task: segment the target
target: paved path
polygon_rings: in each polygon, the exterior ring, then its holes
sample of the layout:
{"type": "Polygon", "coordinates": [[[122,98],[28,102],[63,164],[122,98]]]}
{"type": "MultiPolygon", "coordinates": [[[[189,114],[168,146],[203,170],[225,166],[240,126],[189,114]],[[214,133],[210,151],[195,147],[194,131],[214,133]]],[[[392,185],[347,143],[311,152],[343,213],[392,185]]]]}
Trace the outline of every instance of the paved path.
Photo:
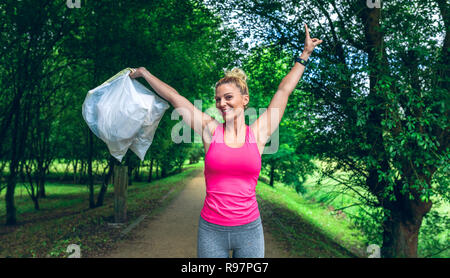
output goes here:
{"type": "MultiPolygon", "coordinates": [[[[165,210],[156,216],[146,218],[134,229],[130,233],[133,235],[128,239],[121,241],[116,248],[104,257],[113,258],[196,258],[196,250],[198,223],[200,212],[202,208],[205,196],[205,184],[203,172],[199,170],[199,174],[192,179],[185,188],[169,205],[165,210]]],[[[265,258],[281,258],[292,257],[279,244],[268,231],[264,227],[265,245],[265,258]]]]}

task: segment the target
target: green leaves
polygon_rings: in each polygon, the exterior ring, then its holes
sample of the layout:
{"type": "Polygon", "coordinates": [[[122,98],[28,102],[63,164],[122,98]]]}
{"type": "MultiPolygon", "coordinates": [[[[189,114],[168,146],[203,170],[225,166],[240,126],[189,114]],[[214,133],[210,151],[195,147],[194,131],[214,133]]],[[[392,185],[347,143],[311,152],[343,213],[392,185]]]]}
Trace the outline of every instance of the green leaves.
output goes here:
{"type": "MultiPolygon", "coordinates": [[[[273,80],[281,66],[280,57],[287,56],[300,48],[299,36],[296,32],[288,33],[283,30],[300,30],[304,22],[324,41],[320,50],[311,57],[314,67],[309,67],[299,88],[309,93],[293,101],[299,113],[286,113],[283,120],[291,127],[296,127],[293,133],[299,135],[294,141],[284,141],[301,147],[303,142],[308,142],[308,146],[302,150],[336,162],[329,173],[337,173],[343,168],[353,174],[345,182],[355,189],[368,189],[383,205],[412,200],[428,201],[448,190],[448,179],[440,178],[441,183],[432,183],[435,174],[443,169],[448,161],[448,120],[448,50],[442,48],[450,35],[443,22],[448,21],[444,1],[431,5],[429,1],[390,1],[382,7],[382,16],[368,19],[368,14],[376,16],[374,10],[368,10],[362,1],[352,4],[329,1],[310,1],[299,3],[288,2],[283,10],[287,19],[291,13],[303,16],[282,22],[273,19],[272,15],[277,13],[276,6],[267,7],[265,13],[259,10],[264,4],[251,1],[227,1],[220,8],[241,9],[249,16],[246,26],[268,46],[276,40],[282,49],[290,49],[287,53],[280,50],[267,53],[258,48],[254,59],[249,59],[249,72],[257,72],[254,85],[267,91],[274,87],[273,80]],[[436,19],[436,14],[440,14],[441,18],[436,19]]],[[[259,98],[260,104],[268,100],[259,98]]],[[[280,126],[281,134],[285,126],[280,126]]],[[[386,209],[378,213],[388,213],[386,209]]]]}

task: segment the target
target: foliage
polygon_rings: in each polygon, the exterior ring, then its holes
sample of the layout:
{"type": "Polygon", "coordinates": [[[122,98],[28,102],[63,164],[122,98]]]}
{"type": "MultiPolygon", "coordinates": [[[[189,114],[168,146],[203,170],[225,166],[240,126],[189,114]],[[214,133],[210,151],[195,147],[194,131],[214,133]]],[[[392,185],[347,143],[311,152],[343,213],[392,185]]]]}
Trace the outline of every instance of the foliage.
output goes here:
{"type": "MultiPolygon", "coordinates": [[[[294,187],[298,193],[305,193],[303,185],[307,175],[312,173],[314,166],[310,161],[311,159],[307,152],[307,148],[303,148],[304,153],[297,153],[296,149],[304,147],[304,139],[306,136],[303,129],[299,129],[295,119],[302,111],[298,109],[299,101],[302,92],[296,89],[292,94],[282,120],[278,129],[266,145],[266,149],[270,147],[276,151],[274,153],[262,155],[262,173],[268,175],[272,180],[281,181],[294,187]]],[[[248,84],[250,92],[250,105],[257,111],[261,111],[268,106],[279,84],[290,68],[292,61],[285,51],[281,49],[276,45],[272,45],[265,47],[259,47],[252,49],[243,62],[243,68],[249,77],[248,84]]],[[[251,122],[256,119],[249,119],[251,122]]]]}
{"type": "Polygon", "coordinates": [[[412,235],[401,235],[393,233],[397,226],[412,225],[400,230],[418,233],[423,216],[431,209],[433,197],[448,191],[448,174],[440,184],[434,182],[436,172],[445,169],[449,163],[448,127],[449,79],[449,63],[448,58],[450,43],[449,5],[440,0],[384,1],[381,9],[374,9],[367,6],[365,1],[352,1],[328,0],[299,2],[291,1],[233,1],[229,0],[214,5],[225,18],[240,20],[243,37],[250,36],[259,40],[260,45],[277,44],[295,55],[302,49],[303,24],[308,23],[312,36],[325,40],[313,54],[302,83],[303,97],[300,106],[303,110],[296,119],[308,138],[309,151],[328,164],[322,171],[323,177],[330,177],[359,194],[361,209],[368,205],[374,213],[372,218],[363,217],[360,221],[381,225],[382,229],[373,229],[373,238],[383,237],[383,254],[387,256],[415,256],[414,240],[407,241],[412,235]],[[344,176],[338,176],[339,172],[349,172],[344,176]]]}
{"type": "MultiPolygon", "coordinates": [[[[303,23],[308,23],[312,36],[325,40],[312,56],[302,81],[292,94],[277,134],[280,143],[275,154],[263,156],[263,173],[293,186],[297,192],[305,193],[305,181],[315,168],[310,159],[316,157],[324,163],[321,168],[322,179],[330,178],[340,186],[337,192],[352,195],[356,202],[347,204],[347,210],[359,206],[353,217],[371,240],[383,243],[386,256],[415,256],[414,243],[424,218],[426,223],[418,239],[430,255],[446,247],[443,240],[430,238],[433,225],[438,231],[446,228],[449,217],[432,211],[432,204],[449,203],[449,119],[448,115],[449,89],[450,10],[446,0],[383,1],[382,9],[369,8],[366,1],[321,0],[317,1],[262,1],[258,0],[196,1],[167,0],[157,1],[86,1],[80,9],[70,9],[57,0],[42,1],[37,9],[35,0],[11,1],[0,0],[0,27],[0,45],[0,191],[5,190],[7,224],[14,224],[16,211],[14,197],[16,183],[27,176],[31,186],[37,184],[42,193],[53,161],[60,159],[70,164],[76,173],[73,178],[90,176],[92,186],[92,161],[105,161],[109,155],[104,143],[91,134],[81,117],[81,106],[87,92],[123,68],[143,66],[192,101],[201,99],[205,108],[213,104],[213,85],[223,74],[223,69],[236,65],[242,67],[249,76],[250,106],[261,108],[267,107],[280,82],[291,67],[293,56],[301,52],[303,41],[303,23]],[[409,235],[396,235],[392,232],[400,226],[402,231],[414,231],[409,235]],[[233,30],[224,23],[239,23],[241,34],[233,30]],[[406,248],[395,245],[401,242],[413,242],[406,248]]],[[[154,160],[165,174],[182,164],[190,154],[198,155],[198,150],[185,144],[176,145],[171,140],[169,131],[173,126],[170,109],[161,122],[147,157],[154,160]]],[[[41,195],[32,193],[37,208],[41,195]]]]}
{"type": "Polygon", "coordinates": [[[273,229],[273,233],[288,246],[289,251],[300,257],[366,257],[365,251],[368,241],[362,232],[355,227],[349,219],[342,218],[340,215],[334,215],[327,208],[320,205],[316,202],[312,202],[300,195],[291,187],[281,183],[276,183],[273,187],[263,182],[259,181],[257,187],[257,195],[261,213],[264,220],[273,229]]]}
{"type": "Polygon", "coordinates": [[[194,164],[199,162],[205,155],[204,148],[202,145],[198,144],[193,144],[189,151],[189,164],[194,164]]]}

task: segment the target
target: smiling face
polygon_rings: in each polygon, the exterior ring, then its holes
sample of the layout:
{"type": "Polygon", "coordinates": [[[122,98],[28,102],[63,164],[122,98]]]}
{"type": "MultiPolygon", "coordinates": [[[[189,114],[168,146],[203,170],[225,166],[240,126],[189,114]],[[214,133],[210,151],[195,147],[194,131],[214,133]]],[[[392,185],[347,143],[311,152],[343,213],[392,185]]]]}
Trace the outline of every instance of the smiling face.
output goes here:
{"type": "Polygon", "coordinates": [[[245,105],[247,105],[249,101],[249,95],[243,95],[240,91],[238,87],[232,83],[227,83],[221,85],[216,88],[216,94],[215,99],[216,103],[216,107],[221,113],[225,121],[233,119],[239,115],[244,112],[245,105]]]}

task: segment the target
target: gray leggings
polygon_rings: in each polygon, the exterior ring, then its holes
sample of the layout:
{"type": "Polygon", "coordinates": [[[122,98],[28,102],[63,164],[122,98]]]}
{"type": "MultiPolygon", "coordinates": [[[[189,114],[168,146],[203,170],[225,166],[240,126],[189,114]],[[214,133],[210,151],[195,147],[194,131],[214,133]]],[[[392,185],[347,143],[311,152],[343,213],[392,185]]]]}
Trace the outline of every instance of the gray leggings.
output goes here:
{"type": "Polygon", "coordinates": [[[222,226],[207,222],[200,216],[199,223],[197,249],[197,256],[200,258],[228,258],[230,249],[233,251],[233,258],[264,258],[264,237],[262,224],[260,216],[257,220],[247,224],[238,226],[222,226]]]}

